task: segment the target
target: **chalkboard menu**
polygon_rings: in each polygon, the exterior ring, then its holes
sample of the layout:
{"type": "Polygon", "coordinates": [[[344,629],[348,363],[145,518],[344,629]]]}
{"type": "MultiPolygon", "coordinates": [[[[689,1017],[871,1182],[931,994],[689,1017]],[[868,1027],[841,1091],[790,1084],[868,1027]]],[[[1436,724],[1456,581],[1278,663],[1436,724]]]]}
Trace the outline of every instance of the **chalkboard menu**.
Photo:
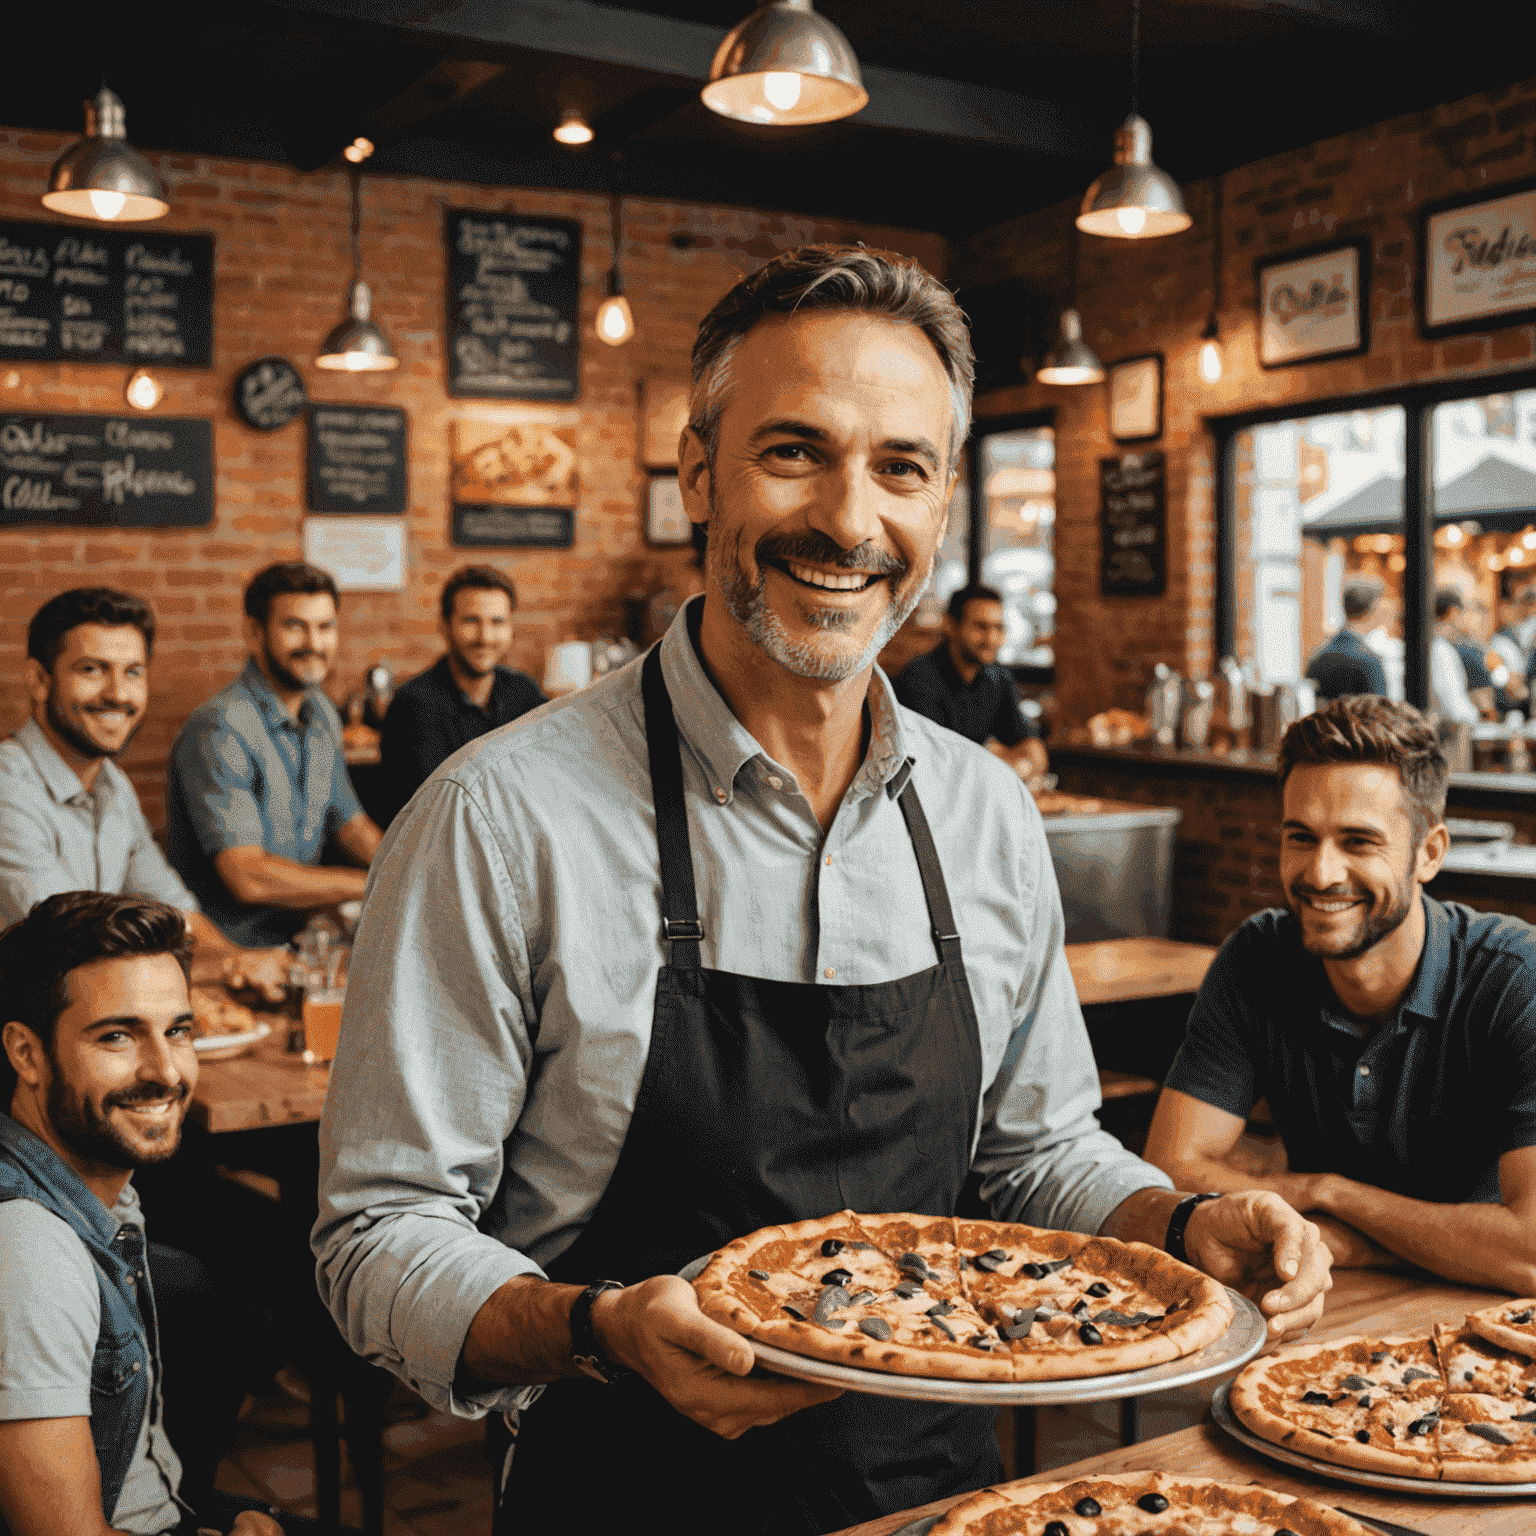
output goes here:
{"type": "Polygon", "coordinates": [[[379,406],[350,406],[315,403],[309,408],[306,491],[306,508],[314,512],[383,514],[405,512],[407,497],[406,443],[407,418],[404,409],[379,406]]]}
{"type": "Polygon", "coordinates": [[[88,229],[57,224],[0,221],[0,357],[19,360],[71,360],[138,365],[209,367],[211,362],[213,321],[212,301],[214,242],[210,235],[88,229]]]}
{"type": "Polygon", "coordinates": [[[280,429],[302,412],[307,404],[307,394],[302,378],[286,359],[274,356],[260,359],[248,366],[237,378],[234,388],[234,403],[243,420],[256,430],[269,431],[280,429]]]}
{"type": "Polygon", "coordinates": [[[212,520],[214,504],[212,428],[208,419],[78,415],[0,414],[0,524],[36,523],[117,527],[184,527],[206,525],[212,520]]]}
{"type": "Polygon", "coordinates": [[[1100,459],[1101,503],[1101,594],[1106,595],[1161,595],[1167,582],[1165,464],[1162,450],[1100,459]]]}
{"type": "Polygon", "coordinates": [[[574,544],[575,528],[574,509],[539,506],[513,506],[498,504],[456,504],[452,506],[451,541],[460,546],[569,548],[574,544]]]}
{"type": "Polygon", "coordinates": [[[446,210],[447,360],[449,394],[460,397],[563,401],[574,399],[579,391],[579,342],[581,225],[575,221],[466,210],[446,210]]]}

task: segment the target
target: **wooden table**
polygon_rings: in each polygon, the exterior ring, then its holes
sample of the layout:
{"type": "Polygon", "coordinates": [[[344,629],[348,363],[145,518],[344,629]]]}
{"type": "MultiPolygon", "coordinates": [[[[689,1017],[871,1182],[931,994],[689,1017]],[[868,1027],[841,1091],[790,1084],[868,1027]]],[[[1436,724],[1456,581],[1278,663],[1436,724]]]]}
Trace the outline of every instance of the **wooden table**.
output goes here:
{"type": "MultiPolygon", "coordinates": [[[[1148,1470],[1190,1474],[1240,1483],[1256,1481],[1271,1488],[1403,1524],[1430,1536],[1536,1536],[1536,1500],[1462,1499],[1381,1491],[1296,1470],[1246,1449],[1208,1420],[1197,1426],[1041,1473],[1020,1482],[1062,1482],[1086,1476],[1148,1470]]],[[[1308,1337],[1320,1339],[1353,1334],[1428,1333],[1435,1322],[1459,1323],[1466,1312],[1506,1299],[1504,1294],[1462,1288],[1413,1271],[1338,1271],[1324,1318],[1308,1337]]],[[[943,1511],[957,1500],[947,1499],[847,1529],[843,1536],[888,1536],[913,1519],[943,1511]]]]}
{"type": "Polygon", "coordinates": [[[1135,937],[1065,945],[1065,954],[1082,1007],[1155,999],[1197,992],[1217,951],[1214,947],[1154,937],[1135,937]]]}
{"type": "Polygon", "coordinates": [[[191,1120],[209,1133],[240,1131],[272,1126],[318,1122],[322,1114],[328,1080],[328,1068],[310,1066],[285,1048],[292,1021],[282,1014],[262,1014],[262,1018],[273,1026],[272,1034],[243,1056],[228,1060],[201,1063],[198,1082],[188,1113],[191,1120]]]}

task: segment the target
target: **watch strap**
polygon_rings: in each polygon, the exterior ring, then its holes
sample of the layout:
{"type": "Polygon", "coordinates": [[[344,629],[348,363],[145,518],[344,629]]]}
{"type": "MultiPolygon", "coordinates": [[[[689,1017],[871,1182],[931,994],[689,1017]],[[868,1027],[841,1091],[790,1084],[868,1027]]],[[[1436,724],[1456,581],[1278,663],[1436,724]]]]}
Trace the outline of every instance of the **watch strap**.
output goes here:
{"type": "Polygon", "coordinates": [[[608,1359],[598,1343],[592,1324],[592,1308],[598,1296],[607,1291],[624,1289],[623,1283],[612,1280],[598,1280],[587,1286],[573,1303],[569,1318],[573,1362],[582,1373],[593,1379],[610,1385],[632,1373],[608,1359]]]}
{"type": "Polygon", "coordinates": [[[1189,1262],[1185,1244],[1185,1235],[1188,1223],[1196,1207],[1204,1202],[1220,1198],[1220,1192],[1205,1192],[1186,1195],[1175,1207],[1170,1217],[1165,1237],[1164,1248],[1168,1254],[1184,1264],[1189,1262]]]}

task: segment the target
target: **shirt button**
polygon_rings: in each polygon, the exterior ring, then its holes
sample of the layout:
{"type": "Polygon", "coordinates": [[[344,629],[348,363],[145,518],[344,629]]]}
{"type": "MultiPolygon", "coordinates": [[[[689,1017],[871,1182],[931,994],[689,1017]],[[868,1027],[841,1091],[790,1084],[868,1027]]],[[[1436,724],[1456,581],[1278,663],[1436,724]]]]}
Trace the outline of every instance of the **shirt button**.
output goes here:
{"type": "Polygon", "coordinates": [[[727,791],[722,787],[716,786],[713,791],[714,796],[718,802],[723,803],[727,800],[727,791]]]}
{"type": "Polygon", "coordinates": [[[1370,1068],[1366,1065],[1361,1065],[1358,1070],[1360,1076],[1365,1077],[1370,1076],[1370,1068]]]}
{"type": "Polygon", "coordinates": [[[825,863],[829,867],[833,864],[833,859],[831,855],[827,855],[825,863]]]}
{"type": "Polygon", "coordinates": [[[778,775],[769,775],[767,781],[770,787],[776,791],[782,788],[783,781],[778,775]]]}
{"type": "Polygon", "coordinates": [[[141,1368],[141,1362],[135,1361],[132,1365],[132,1371],[135,1373],[139,1372],[141,1368]]]}
{"type": "Polygon", "coordinates": [[[828,967],[824,971],[825,978],[832,979],[836,973],[834,968],[828,967]]]}

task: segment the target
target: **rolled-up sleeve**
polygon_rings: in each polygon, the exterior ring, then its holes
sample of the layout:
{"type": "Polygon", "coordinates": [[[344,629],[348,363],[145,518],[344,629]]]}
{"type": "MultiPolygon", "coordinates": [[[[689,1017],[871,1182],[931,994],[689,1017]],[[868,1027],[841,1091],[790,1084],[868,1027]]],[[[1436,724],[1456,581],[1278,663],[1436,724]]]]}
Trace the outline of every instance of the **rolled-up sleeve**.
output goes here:
{"type": "Polygon", "coordinates": [[[214,716],[192,715],[173,747],[172,768],[184,809],[203,853],[209,858],[238,847],[266,846],[265,826],[255,791],[256,770],[245,744],[237,732],[214,716]]]}
{"type": "Polygon", "coordinates": [[[1166,1175],[1127,1150],[1096,1123],[1101,1100],[1094,1058],[1063,949],[1064,923],[1053,867],[1044,835],[1027,839],[1021,885],[1035,923],[1025,959],[1026,978],[1015,1023],[1001,1066],[985,1096],[975,1168],[983,1177],[982,1194],[999,1218],[1049,1228],[1095,1234],[1118,1205],[1141,1188],[1173,1188],[1166,1175]]]}
{"type": "Polygon", "coordinates": [[[529,1257],[476,1228],[502,1180],[504,1148],[524,1104],[531,1058],[529,969],[515,889],[491,826],[460,784],[439,779],[397,821],[373,863],[350,971],[342,1030],[320,1131],[320,1209],[313,1235],[320,1292],[354,1351],[398,1374],[434,1406],[466,1417],[525,1404],[538,1389],[512,1387],[469,1397],[455,1391],[454,1377],[469,1324],[490,1296],[511,1277],[543,1273],[529,1257]]]}

